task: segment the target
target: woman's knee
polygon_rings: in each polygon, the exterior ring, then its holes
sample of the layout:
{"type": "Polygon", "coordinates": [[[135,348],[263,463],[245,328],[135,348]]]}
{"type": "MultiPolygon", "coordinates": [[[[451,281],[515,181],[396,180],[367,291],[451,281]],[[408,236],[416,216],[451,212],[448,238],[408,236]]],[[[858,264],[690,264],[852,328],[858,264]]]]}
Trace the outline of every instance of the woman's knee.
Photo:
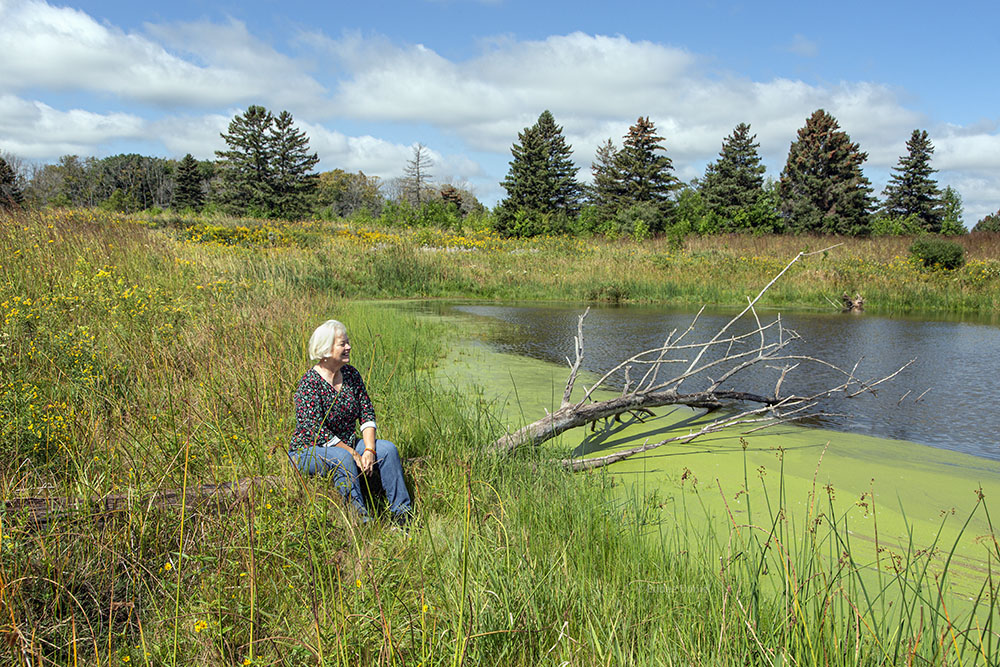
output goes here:
{"type": "Polygon", "coordinates": [[[355,462],[349,453],[338,447],[315,447],[298,454],[296,465],[300,470],[309,474],[318,474],[322,475],[342,473],[352,479],[358,475],[358,470],[355,462]]]}
{"type": "Polygon", "coordinates": [[[376,441],[376,452],[378,456],[386,456],[398,458],[398,451],[393,442],[386,440],[380,439],[376,441]]]}

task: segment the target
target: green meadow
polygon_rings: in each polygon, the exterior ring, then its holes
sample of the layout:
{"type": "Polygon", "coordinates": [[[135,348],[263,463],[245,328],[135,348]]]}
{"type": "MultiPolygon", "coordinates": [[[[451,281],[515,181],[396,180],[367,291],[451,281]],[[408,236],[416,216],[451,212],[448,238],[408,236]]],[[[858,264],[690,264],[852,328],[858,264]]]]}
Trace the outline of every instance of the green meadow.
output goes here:
{"type": "MultiPolygon", "coordinates": [[[[824,239],[735,238],[711,248],[708,240],[641,243],[552,238],[516,242],[473,230],[369,229],[338,222],[297,224],[118,217],[87,211],[45,211],[0,219],[0,492],[0,651],[11,665],[262,665],[991,664],[996,661],[996,587],[991,576],[1000,554],[989,514],[998,476],[994,463],[912,445],[804,429],[722,435],[653,451],[609,470],[572,475],[554,460],[606,448],[691,426],[701,414],[669,410],[642,424],[614,423],[528,451],[498,457],[487,446],[511,424],[537,418],[560,397],[565,369],[492,353],[475,344],[472,325],[421,315],[376,299],[446,297],[740,303],[806,244],[820,250],[824,239]],[[399,444],[419,514],[408,535],[358,523],[326,480],[298,477],[284,454],[293,425],[291,394],[309,364],[304,345],[314,325],[331,316],[345,322],[379,417],[380,434],[399,444]],[[711,278],[723,270],[734,277],[723,286],[711,278]]],[[[905,257],[905,245],[894,239],[855,240],[802,262],[774,292],[768,304],[828,308],[827,296],[861,290],[873,310],[996,313],[999,265],[988,240],[974,236],[965,268],[949,273],[924,269],[905,257]]]]}

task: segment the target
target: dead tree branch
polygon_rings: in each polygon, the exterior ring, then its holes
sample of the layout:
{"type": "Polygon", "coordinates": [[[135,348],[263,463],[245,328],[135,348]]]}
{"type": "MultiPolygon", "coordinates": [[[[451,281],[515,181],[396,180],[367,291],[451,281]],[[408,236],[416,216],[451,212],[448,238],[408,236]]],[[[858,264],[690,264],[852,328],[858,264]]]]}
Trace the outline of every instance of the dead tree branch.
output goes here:
{"type": "Polygon", "coordinates": [[[783,325],[780,315],[772,321],[762,321],[755,307],[770,287],[801,258],[831,250],[836,245],[811,253],[799,253],[734,317],[704,342],[686,342],[702,314],[700,309],[688,328],[678,336],[676,329],[670,332],[663,345],[629,357],[605,373],[574,403],[571,397],[584,356],[583,327],[587,312],[580,316],[574,343],[575,361],[569,363],[570,373],[559,409],[498,439],[492,446],[496,451],[509,452],[524,446],[536,446],[571,429],[625,413],[665,406],[680,405],[710,410],[727,406],[733,409],[695,431],[596,458],[564,460],[563,464],[574,471],[604,466],[670,443],[684,442],[737,425],[753,426],[752,430],[828,413],[819,412],[821,403],[835,395],[853,398],[865,393],[875,393],[877,387],[900,373],[911,361],[887,376],[872,380],[862,380],[857,376],[859,362],[849,369],[814,356],[789,353],[787,348],[801,339],[797,333],[783,325]],[[781,393],[793,371],[801,372],[809,367],[821,368],[841,378],[822,390],[803,395],[781,393]],[[770,393],[744,391],[731,387],[734,380],[755,366],[777,371],[778,377],[770,393]],[[622,374],[626,377],[624,388],[615,398],[595,400],[596,391],[607,389],[611,379],[622,374]],[[647,367],[634,386],[628,375],[633,367],[647,367]],[[666,369],[673,365],[682,365],[683,370],[670,373],[666,369]],[[681,391],[684,384],[697,385],[688,391],[681,391]],[[748,329],[741,332],[733,329],[739,325],[748,329]]]}

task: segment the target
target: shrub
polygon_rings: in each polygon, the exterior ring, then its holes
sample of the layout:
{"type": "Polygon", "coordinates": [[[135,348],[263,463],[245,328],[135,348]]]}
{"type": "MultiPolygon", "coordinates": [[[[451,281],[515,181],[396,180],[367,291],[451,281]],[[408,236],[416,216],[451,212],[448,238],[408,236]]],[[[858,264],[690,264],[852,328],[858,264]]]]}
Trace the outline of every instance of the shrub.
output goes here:
{"type": "Polygon", "coordinates": [[[933,268],[938,267],[950,270],[961,267],[965,262],[963,247],[957,243],[940,238],[932,237],[922,237],[915,240],[910,248],[911,255],[921,261],[925,267],[933,268]]]}
{"type": "Polygon", "coordinates": [[[871,222],[871,236],[899,236],[920,234],[923,230],[920,218],[915,213],[908,216],[900,217],[896,216],[878,215],[872,217],[871,222]]]}

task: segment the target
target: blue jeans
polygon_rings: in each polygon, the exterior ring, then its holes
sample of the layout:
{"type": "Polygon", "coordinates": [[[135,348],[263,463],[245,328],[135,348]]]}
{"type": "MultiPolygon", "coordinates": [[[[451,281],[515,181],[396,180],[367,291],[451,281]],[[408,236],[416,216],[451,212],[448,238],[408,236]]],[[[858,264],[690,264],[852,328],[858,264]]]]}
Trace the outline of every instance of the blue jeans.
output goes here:
{"type": "MultiPolygon", "coordinates": [[[[340,446],[314,446],[307,449],[288,453],[291,461],[302,473],[310,475],[332,475],[336,489],[351,501],[362,517],[367,521],[368,511],[364,501],[363,491],[367,486],[368,478],[361,474],[351,454],[340,446]]],[[[411,506],[411,500],[404,481],[401,461],[396,447],[391,441],[376,439],[375,465],[388,501],[390,511],[395,518],[404,519],[411,506]]],[[[355,448],[359,455],[364,453],[364,440],[358,439],[355,448]]]]}

